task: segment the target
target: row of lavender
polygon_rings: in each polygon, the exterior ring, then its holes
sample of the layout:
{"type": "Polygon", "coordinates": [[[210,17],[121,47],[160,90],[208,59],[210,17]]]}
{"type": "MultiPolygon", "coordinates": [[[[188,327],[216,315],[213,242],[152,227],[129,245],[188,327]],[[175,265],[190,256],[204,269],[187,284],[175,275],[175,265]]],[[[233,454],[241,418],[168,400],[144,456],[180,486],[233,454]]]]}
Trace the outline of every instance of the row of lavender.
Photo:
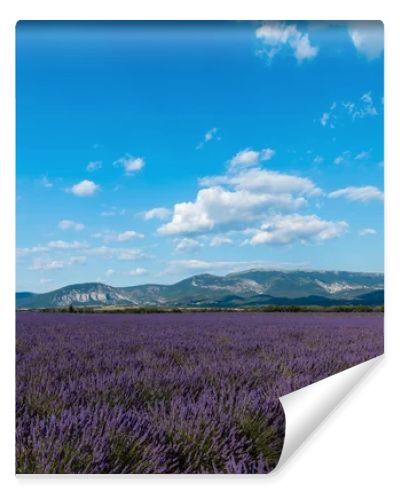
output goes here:
{"type": "Polygon", "coordinates": [[[279,460],[284,438],[284,416],[278,397],[383,353],[383,314],[323,313],[272,314],[258,313],[194,313],[131,315],[25,313],[17,313],[17,432],[16,439],[17,473],[265,473],[273,469],[279,460]]]}

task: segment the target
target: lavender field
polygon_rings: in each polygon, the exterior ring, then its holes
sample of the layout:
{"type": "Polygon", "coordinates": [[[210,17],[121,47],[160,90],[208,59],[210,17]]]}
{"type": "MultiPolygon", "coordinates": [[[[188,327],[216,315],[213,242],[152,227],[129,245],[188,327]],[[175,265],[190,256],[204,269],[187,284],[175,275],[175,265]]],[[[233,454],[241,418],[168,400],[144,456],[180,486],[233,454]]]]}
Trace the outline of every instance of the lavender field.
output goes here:
{"type": "Polygon", "coordinates": [[[277,465],[282,448],[285,430],[285,419],[278,397],[381,354],[383,350],[383,313],[233,313],[119,314],[75,314],[19,312],[17,316],[16,411],[16,472],[25,473],[267,473],[277,465]]]}

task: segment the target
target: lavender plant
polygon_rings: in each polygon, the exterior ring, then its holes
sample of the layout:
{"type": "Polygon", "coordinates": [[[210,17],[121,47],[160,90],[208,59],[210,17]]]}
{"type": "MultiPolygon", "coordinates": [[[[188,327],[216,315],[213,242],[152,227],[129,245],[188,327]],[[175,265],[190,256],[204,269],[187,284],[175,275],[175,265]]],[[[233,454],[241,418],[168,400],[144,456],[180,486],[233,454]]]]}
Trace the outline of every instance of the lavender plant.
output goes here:
{"type": "Polygon", "coordinates": [[[278,397],[381,354],[383,350],[383,315],[379,313],[276,313],[198,313],[129,315],[125,314],[69,314],[22,312],[17,314],[16,367],[16,471],[21,473],[266,473],[276,467],[284,440],[285,419],[278,397]]]}

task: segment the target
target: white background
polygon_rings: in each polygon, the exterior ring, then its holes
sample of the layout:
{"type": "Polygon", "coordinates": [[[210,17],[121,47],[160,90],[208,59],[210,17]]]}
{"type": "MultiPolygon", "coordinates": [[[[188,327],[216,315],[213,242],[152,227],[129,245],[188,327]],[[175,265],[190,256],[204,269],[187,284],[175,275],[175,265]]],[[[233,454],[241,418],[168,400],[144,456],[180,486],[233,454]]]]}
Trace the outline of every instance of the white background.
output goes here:
{"type": "Polygon", "coordinates": [[[181,498],[200,499],[220,497],[224,499],[282,498],[331,499],[371,498],[388,499],[400,498],[400,489],[398,476],[400,443],[399,376],[400,359],[398,319],[397,313],[400,308],[399,243],[400,186],[399,179],[399,95],[400,91],[399,64],[399,19],[395,10],[396,2],[383,0],[379,2],[339,0],[330,3],[319,1],[244,1],[235,3],[207,0],[199,2],[168,0],[162,1],[146,0],[140,4],[115,0],[110,2],[81,0],[55,1],[2,1],[0,8],[0,262],[1,379],[0,468],[2,497],[8,499],[51,499],[91,498],[95,500],[109,498],[117,499],[128,496],[177,500],[181,498]],[[14,68],[15,24],[19,19],[267,19],[360,19],[383,20],[385,24],[385,230],[385,290],[386,294],[385,331],[386,357],[341,404],[339,408],[320,426],[281,471],[270,476],[89,476],[52,476],[14,477],[14,378],[15,204],[15,134],[14,68]]]}

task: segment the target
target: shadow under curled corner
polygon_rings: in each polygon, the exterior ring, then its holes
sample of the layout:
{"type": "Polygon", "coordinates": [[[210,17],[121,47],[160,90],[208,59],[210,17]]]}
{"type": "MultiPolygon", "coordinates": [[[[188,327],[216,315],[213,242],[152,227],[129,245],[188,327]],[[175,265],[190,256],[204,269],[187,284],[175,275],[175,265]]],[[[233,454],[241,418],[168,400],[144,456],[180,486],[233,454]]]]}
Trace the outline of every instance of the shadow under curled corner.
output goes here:
{"type": "Polygon", "coordinates": [[[374,367],[383,360],[384,354],[315,383],[283,396],[279,398],[285,414],[285,435],[283,447],[278,464],[270,474],[277,474],[308,438],[326,418],[374,367]]]}

